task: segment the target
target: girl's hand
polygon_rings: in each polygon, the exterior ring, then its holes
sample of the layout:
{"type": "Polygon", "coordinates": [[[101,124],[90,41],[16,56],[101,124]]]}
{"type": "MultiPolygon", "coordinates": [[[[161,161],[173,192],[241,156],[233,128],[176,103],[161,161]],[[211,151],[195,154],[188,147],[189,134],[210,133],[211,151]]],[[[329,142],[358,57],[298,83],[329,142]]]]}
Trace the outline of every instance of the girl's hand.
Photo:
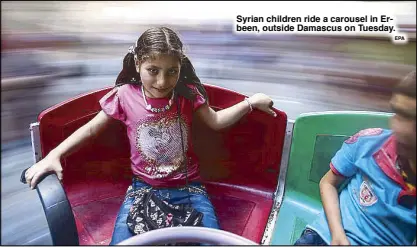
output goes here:
{"type": "Polygon", "coordinates": [[[43,175],[49,172],[55,172],[59,180],[62,180],[63,175],[62,171],[63,171],[59,156],[56,156],[52,154],[48,155],[43,159],[28,169],[25,174],[26,181],[29,185],[31,189],[34,189],[37,184],[42,176],[43,175]]]}
{"type": "Polygon", "coordinates": [[[331,241],[331,245],[342,245],[347,246],[345,245],[350,245],[350,243],[345,234],[341,235],[339,235],[334,237],[331,241]]]}
{"type": "Polygon", "coordinates": [[[262,93],[257,93],[252,96],[248,98],[249,102],[251,103],[253,108],[257,108],[257,109],[265,112],[275,117],[278,115],[272,110],[273,102],[268,96],[262,93]]]}

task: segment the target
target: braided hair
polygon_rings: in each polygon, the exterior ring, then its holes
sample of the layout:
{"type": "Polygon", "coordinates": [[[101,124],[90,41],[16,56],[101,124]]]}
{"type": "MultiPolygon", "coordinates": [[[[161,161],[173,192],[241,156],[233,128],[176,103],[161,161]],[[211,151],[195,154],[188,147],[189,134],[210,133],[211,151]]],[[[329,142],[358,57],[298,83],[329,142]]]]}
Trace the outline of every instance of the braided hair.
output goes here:
{"type": "Polygon", "coordinates": [[[146,30],[139,38],[123,59],[123,67],[116,80],[115,85],[118,86],[125,84],[131,84],[142,85],[140,75],[136,70],[135,63],[135,54],[139,61],[162,54],[175,56],[179,59],[181,66],[178,82],[175,89],[178,94],[190,100],[194,100],[196,95],[195,92],[185,85],[192,85],[196,87],[198,91],[202,94],[206,101],[208,101],[207,94],[200,80],[196,74],[193,66],[188,57],[183,54],[183,44],[176,33],[172,30],[166,27],[157,27],[146,30]]]}

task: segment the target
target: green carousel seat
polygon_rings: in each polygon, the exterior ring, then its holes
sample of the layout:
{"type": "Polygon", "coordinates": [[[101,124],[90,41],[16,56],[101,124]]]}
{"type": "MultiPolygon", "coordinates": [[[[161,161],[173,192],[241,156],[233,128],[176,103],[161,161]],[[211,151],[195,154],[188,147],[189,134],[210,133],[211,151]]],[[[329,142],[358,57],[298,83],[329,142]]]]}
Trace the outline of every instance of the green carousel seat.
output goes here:
{"type": "Polygon", "coordinates": [[[371,128],[389,128],[389,119],[392,114],[387,113],[365,112],[324,112],[320,113],[312,113],[300,115],[295,121],[293,127],[292,139],[285,182],[285,190],[281,206],[278,212],[276,221],[272,232],[270,245],[292,245],[300,236],[303,230],[307,224],[315,220],[322,208],[319,189],[319,182],[322,177],[329,169],[329,165],[332,158],[342,145],[343,141],[362,129],[371,128]]]}

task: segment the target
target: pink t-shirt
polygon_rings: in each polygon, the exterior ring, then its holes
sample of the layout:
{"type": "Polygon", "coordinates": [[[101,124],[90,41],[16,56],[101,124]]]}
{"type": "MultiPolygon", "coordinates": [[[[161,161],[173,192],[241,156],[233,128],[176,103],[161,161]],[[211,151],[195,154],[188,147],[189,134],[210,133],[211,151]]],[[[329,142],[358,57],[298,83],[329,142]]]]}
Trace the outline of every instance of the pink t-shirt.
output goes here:
{"type": "MultiPolygon", "coordinates": [[[[183,162],[183,150],[181,146],[181,133],[179,127],[177,108],[177,100],[174,99],[173,105],[168,111],[156,113],[146,110],[141,88],[142,87],[128,84],[118,87],[116,87],[108,93],[100,100],[100,104],[104,112],[108,115],[123,122],[127,128],[127,134],[129,139],[131,152],[131,166],[133,173],[152,186],[161,187],[167,187],[185,184],[185,162],[183,162]]],[[[199,173],[198,160],[193,150],[192,143],[191,132],[192,112],[205,103],[205,99],[194,86],[188,86],[197,93],[196,99],[192,102],[179,95],[180,103],[180,114],[184,145],[184,150],[188,158],[188,181],[194,181],[200,178],[199,173]]],[[[146,100],[152,107],[161,108],[168,104],[170,98],[151,98],[147,97],[146,100]]]]}

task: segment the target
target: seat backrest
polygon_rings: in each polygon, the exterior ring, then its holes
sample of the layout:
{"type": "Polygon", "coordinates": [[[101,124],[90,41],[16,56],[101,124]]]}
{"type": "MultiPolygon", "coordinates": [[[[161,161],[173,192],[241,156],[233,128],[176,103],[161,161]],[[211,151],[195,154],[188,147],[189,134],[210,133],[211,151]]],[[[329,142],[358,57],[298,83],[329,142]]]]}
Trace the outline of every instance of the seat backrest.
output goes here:
{"type": "MultiPolygon", "coordinates": [[[[236,124],[228,128],[221,131],[215,131],[210,129],[196,118],[194,119],[193,136],[196,154],[199,158],[202,178],[209,181],[220,181],[238,185],[242,185],[272,192],[276,189],[279,171],[287,119],[286,113],[275,109],[277,115],[276,119],[262,112],[255,111],[244,117],[236,124]]],[[[244,100],[245,96],[236,92],[219,87],[206,85],[206,89],[208,96],[210,106],[216,111],[229,107],[244,100]]]]}
{"type": "Polygon", "coordinates": [[[42,157],[46,156],[47,154],[77,129],[92,119],[100,110],[99,100],[108,92],[112,89],[109,87],[81,95],[58,104],[45,110],[39,114],[38,118],[40,139],[42,151],[42,157]]]}
{"type": "Polygon", "coordinates": [[[325,173],[330,169],[329,165],[332,158],[341,147],[344,141],[349,137],[362,129],[379,127],[380,128],[389,128],[389,117],[392,115],[388,113],[364,112],[327,112],[323,113],[301,114],[294,123],[293,134],[286,181],[286,190],[292,190],[303,194],[311,198],[316,201],[320,202],[320,195],[318,183],[325,173]]]}

